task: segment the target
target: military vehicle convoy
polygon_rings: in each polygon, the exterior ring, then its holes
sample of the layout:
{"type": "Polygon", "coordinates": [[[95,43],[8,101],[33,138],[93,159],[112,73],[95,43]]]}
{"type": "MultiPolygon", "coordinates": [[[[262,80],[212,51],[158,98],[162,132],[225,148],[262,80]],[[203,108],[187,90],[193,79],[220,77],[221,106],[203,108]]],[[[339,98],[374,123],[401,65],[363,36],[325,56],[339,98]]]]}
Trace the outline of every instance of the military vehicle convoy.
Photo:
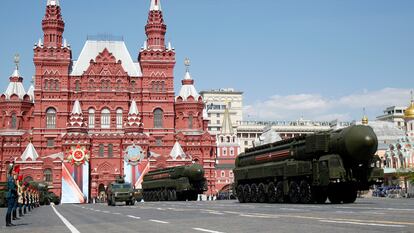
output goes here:
{"type": "Polygon", "coordinates": [[[236,158],[234,171],[235,181],[235,190],[239,202],[280,203],[284,202],[299,203],[325,203],[328,197],[331,203],[352,203],[356,200],[358,190],[368,190],[370,185],[382,183],[384,174],[379,158],[373,154],[377,151],[378,143],[377,137],[370,126],[357,125],[330,132],[322,132],[311,135],[297,137],[263,145],[248,149],[236,158]]]}
{"type": "Polygon", "coordinates": [[[108,206],[115,206],[117,201],[118,202],[125,202],[126,205],[134,205],[135,203],[135,192],[133,189],[132,185],[129,183],[125,182],[124,177],[118,177],[116,181],[112,182],[108,187],[107,190],[107,200],[108,206]]]}
{"type": "Polygon", "coordinates": [[[151,171],[145,175],[142,184],[144,201],[184,201],[186,200],[193,201],[197,200],[198,194],[200,194],[207,190],[206,180],[204,177],[204,170],[202,166],[198,164],[194,164],[190,165],[187,165],[151,171]]]}

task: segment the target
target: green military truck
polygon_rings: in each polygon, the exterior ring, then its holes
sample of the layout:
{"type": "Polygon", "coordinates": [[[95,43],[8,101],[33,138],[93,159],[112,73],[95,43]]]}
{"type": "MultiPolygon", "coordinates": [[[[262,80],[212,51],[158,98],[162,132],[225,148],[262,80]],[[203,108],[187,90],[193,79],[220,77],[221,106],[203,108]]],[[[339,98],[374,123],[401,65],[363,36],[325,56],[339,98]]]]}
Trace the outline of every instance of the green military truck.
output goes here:
{"type": "Polygon", "coordinates": [[[108,187],[107,190],[107,202],[109,206],[115,206],[117,201],[118,202],[125,202],[126,205],[134,205],[135,203],[135,192],[131,184],[126,182],[125,181],[123,177],[119,177],[116,181],[111,183],[108,187]]]}
{"type": "Polygon", "coordinates": [[[261,203],[268,202],[273,203],[277,202],[306,203],[325,203],[327,197],[333,203],[352,203],[356,201],[358,190],[368,190],[371,185],[383,183],[384,172],[380,167],[376,154],[378,143],[377,137],[370,126],[356,125],[335,131],[317,133],[312,135],[302,136],[250,148],[236,158],[234,173],[236,194],[239,202],[257,202],[261,203]]]}
{"type": "Polygon", "coordinates": [[[190,165],[180,166],[156,170],[150,172],[145,175],[142,183],[143,191],[143,196],[145,201],[183,201],[187,200],[192,201],[196,201],[199,194],[201,194],[207,190],[207,183],[204,174],[204,170],[202,166],[198,164],[192,164],[190,165]]]}

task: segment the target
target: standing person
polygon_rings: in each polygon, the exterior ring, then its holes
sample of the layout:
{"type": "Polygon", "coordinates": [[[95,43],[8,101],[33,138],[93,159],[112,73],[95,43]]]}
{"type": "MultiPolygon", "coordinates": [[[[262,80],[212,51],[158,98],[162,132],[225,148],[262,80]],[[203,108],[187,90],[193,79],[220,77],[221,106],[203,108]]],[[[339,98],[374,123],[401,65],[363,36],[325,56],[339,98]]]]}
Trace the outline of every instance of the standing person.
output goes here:
{"type": "Polygon", "coordinates": [[[27,182],[24,182],[23,185],[23,195],[22,193],[23,199],[23,214],[27,214],[27,182]]]}
{"type": "Polygon", "coordinates": [[[31,213],[31,207],[30,202],[31,204],[30,199],[30,195],[31,189],[29,185],[27,188],[26,199],[29,213],[30,211],[31,213]]]}
{"type": "Polygon", "coordinates": [[[23,214],[22,207],[24,203],[23,200],[23,189],[22,185],[23,175],[19,175],[18,178],[17,183],[18,197],[17,201],[18,199],[18,207],[19,217],[23,217],[23,214]]]}
{"type": "Polygon", "coordinates": [[[13,163],[9,168],[8,172],[7,185],[7,189],[8,191],[6,195],[6,198],[8,206],[6,216],[6,227],[16,226],[12,223],[12,212],[14,205],[15,197],[17,193],[17,190],[15,184],[14,175],[15,175],[13,163]]]}
{"type": "Polygon", "coordinates": [[[18,175],[20,171],[20,167],[19,165],[15,165],[14,168],[14,174],[15,190],[14,201],[14,205],[12,213],[13,220],[18,220],[21,219],[17,217],[18,199],[18,175]]]}

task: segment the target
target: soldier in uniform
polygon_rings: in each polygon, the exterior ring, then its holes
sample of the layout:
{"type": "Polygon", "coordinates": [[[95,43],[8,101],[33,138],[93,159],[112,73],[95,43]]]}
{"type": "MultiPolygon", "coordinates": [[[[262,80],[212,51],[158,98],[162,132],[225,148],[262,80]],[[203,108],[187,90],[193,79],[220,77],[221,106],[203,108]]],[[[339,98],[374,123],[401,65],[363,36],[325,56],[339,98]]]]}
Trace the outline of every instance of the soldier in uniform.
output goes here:
{"type": "Polygon", "coordinates": [[[12,214],[13,220],[17,220],[21,219],[17,217],[18,199],[18,175],[20,171],[20,167],[19,165],[15,165],[14,168],[14,179],[16,190],[14,198],[15,198],[14,203],[13,211],[12,214]]]}
{"type": "Polygon", "coordinates": [[[12,211],[14,207],[15,198],[17,195],[17,190],[14,179],[15,173],[13,163],[9,168],[8,172],[7,185],[7,189],[8,191],[6,195],[7,204],[8,206],[6,216],[6,227],[15,226],[12,222],[12,211]]]}
{"type": "Polygon", "coordinates": [[[24,176],[20,175],[18,177],[17,183],[18,197],[17,201],[18,199],[18,209],[19,217],[23,217],[23,213],[22,209],[23,203],[23,190],[22,183],[23,177],[24,176]]]}
{"type": "Polygon", "coordinates": [[[27,184],[29,183],[25,182],[23,184],[23,194],[22,192],[23,200],[23,214],[27,214],[27,184]]]}

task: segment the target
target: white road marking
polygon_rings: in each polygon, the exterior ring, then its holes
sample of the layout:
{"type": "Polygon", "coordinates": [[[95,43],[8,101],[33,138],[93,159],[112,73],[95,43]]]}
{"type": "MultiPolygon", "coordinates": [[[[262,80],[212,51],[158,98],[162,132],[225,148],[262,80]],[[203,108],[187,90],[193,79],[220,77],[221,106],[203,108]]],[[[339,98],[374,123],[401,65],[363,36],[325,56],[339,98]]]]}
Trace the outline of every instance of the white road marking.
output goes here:
{"type": "Polygon", "coordinates": [[[108,211],[101,211],[104,213],[111,213],[108,211]]]}
{"type": "Polygon", "coordinates": [[[260,218],[273,218],[271,219],[279,218],[279,217],[268,215],[270,216],[262,215],[254,215],[244,214],[239,215],[242,217],[260,218]]]}
{"type": "Polygon", "coordinates": [[[126,215],[129,217],[135,219],[141,219],[141,217],[131,216],[133,215],[126,215]]]}
{"type": "Polygon", "coordinates": [[[69,230],[73,233],[80,233],[71,223],[58,212],[55,208],[53,203],[52,202],[51,206],[54,211],[58,217],[59,217],[69,230]]]}
{"type": "Polygon", "coordinates": [[[169,222],[162,221],[158,220],[151,219],[148,221],[156,222],[157,223],[168,224],[169,222]]]}
{"type": "Polygon", "coordinates": [[[225,233],[223,232],[216,231],[200,228],[192,228],[195,230],[204,232],[215,233],[225,233]]]}
{"type": "Polygon", "coordinates": [[[324,220],[318,220],[321,222],[334,223],[347,224],[360,225],[373,226],[390,227],[395,227],[400,228],[407,227],[403,225],[399,225],[383,224],[369,223],[361,222],[356,222],[342,221],[324,220]]]}

